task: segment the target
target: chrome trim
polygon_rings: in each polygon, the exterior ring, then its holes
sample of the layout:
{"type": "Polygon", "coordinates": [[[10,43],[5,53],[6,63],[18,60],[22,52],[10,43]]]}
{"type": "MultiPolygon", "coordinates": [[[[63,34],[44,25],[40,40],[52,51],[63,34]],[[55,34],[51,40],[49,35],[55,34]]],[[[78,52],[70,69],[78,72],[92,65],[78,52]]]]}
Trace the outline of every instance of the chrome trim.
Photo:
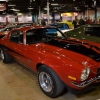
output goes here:
{"type": "Polygon", "coordinates": [[[70,83],[73,84],[75,86],[79,87],[80,88],[86,87],[87,86],[95,81],[98,82],[100,82],[100,76],[92,78],[90,80],[82,82],[83,83],[77,83],[73,81],[70,83]]]}
{"type": "Polygon", "coordinates": [[[42,89],[46,92],[48,92],[48,93],[52,91],[53,87],[53,83],[51,78],[47,73],[43,72],[42,71],[39,75],[39,82],[42,89]]]}

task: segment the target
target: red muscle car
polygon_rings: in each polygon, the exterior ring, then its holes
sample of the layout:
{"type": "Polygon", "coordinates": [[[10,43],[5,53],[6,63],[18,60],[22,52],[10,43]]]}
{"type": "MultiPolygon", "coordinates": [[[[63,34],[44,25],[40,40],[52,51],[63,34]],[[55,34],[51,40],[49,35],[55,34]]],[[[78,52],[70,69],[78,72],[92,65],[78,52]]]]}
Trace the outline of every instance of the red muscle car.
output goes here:
{"type": "Polygon", "coordinates": [[[52,97],[56,97],[60,95],[63,91],[65,87],[72,93],[79,93],[88,89],[92,88],[95,82],[96,83],[100,82],[100,44],[95,43],[83,40],[80,40],[72,38],[67,38],[59,29],[52,27],[46,26],[48,27],[37,26],[33,26],[35,27],[26,27],[12,30],[6,35],[2,38],[0,40],[0,55],[4,63],[9,63],[13,61],[13,59],[14,59],[21,64],[27,67],[36,73],[37,73],[38,83],[41,89],[47,96],[52,97]]]}

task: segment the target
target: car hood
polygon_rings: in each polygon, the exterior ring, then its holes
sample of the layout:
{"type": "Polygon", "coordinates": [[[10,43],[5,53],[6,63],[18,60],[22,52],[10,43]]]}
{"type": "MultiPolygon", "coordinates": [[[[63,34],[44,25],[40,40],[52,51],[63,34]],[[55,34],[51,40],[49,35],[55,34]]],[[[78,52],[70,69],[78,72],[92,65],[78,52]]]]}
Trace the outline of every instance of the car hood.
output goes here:
{"type": "Polygon", "coordinates": [[[89,61],[87,62],[91,62],[91,64],[95,63],[96,62],[100,62],[100,48],[91,43],[80,41],[68,39],[70,40],[67,39],[65,40],[58,39],[53,39],[49,41],[44,43],[40,43],[36,44],[36,46],[37,48],[42,50],[53,54],[59,56],[57,57],[61,57],[64,58],[69,59],[82,64],[82,62],[89,61]]]}

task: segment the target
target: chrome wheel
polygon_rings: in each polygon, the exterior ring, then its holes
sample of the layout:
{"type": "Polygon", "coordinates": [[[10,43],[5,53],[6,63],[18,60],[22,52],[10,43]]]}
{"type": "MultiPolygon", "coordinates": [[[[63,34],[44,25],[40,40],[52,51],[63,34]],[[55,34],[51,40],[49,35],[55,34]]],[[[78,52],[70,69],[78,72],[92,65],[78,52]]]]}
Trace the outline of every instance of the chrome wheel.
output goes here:
{"type": "Polygon", "coordinates": [[[46,92],[51,92],[53,87],[51,78],[47,73],[43,72],[42,71],[39,75],[39,82],[42,89],[46,92]]]}
{"type": "Polygon", "coordinates": [[[52,69],[45,65],[41,65],[38,69],[37,78],[38,76],[38,83],[41,89],[47,96],[52,97],[50,98],[56,97],[62,93],[64,89],[64,85],[58,76],[52,69]]]}
{"type": "Polygon", "coordinates": [[[4,59],[4,53],[2,49],[0,49],[0,56],[3,61],[4,59]]]}

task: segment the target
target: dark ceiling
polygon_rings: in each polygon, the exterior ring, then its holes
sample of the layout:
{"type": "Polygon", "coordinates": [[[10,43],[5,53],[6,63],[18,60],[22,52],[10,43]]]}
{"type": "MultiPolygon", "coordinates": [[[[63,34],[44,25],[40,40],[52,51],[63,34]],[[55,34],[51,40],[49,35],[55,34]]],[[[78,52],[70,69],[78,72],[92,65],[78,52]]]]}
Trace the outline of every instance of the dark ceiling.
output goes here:
{"type": "Polygon", "coordinates": [[[41,9],[41,12],[42,10],[45,14],[46,10],[43,9],[46,8],[47,4],[47,1],[49,1],[50,7],[50,11],[55,12],[59,11],[60,12],[72,12],[76,11],[77,12],[81,12],[87,9],[87,8],[90,9],[94,9],[98,7],[100,7],[100,0],[9,0],[5,1],[1,0],[0,2],[2,3],[6,3],[7,10],[6,8],[6,10],[2,12],[3,11],[0,11],[1,13],[5,13],[5,14],[7,13],[12,14],[10,13],[15,13],[19,12],[24,13],[30,12],[34,13],[38,13],[39,11],[39,5],[41,9]],[[59,5],[53,5],[51,4],[55,4],[56,3],[59,5]],[[16,9],[18,10],[13,10],[16,9]],[[19,10],[21,11],[18,11],[19,10]]]}

